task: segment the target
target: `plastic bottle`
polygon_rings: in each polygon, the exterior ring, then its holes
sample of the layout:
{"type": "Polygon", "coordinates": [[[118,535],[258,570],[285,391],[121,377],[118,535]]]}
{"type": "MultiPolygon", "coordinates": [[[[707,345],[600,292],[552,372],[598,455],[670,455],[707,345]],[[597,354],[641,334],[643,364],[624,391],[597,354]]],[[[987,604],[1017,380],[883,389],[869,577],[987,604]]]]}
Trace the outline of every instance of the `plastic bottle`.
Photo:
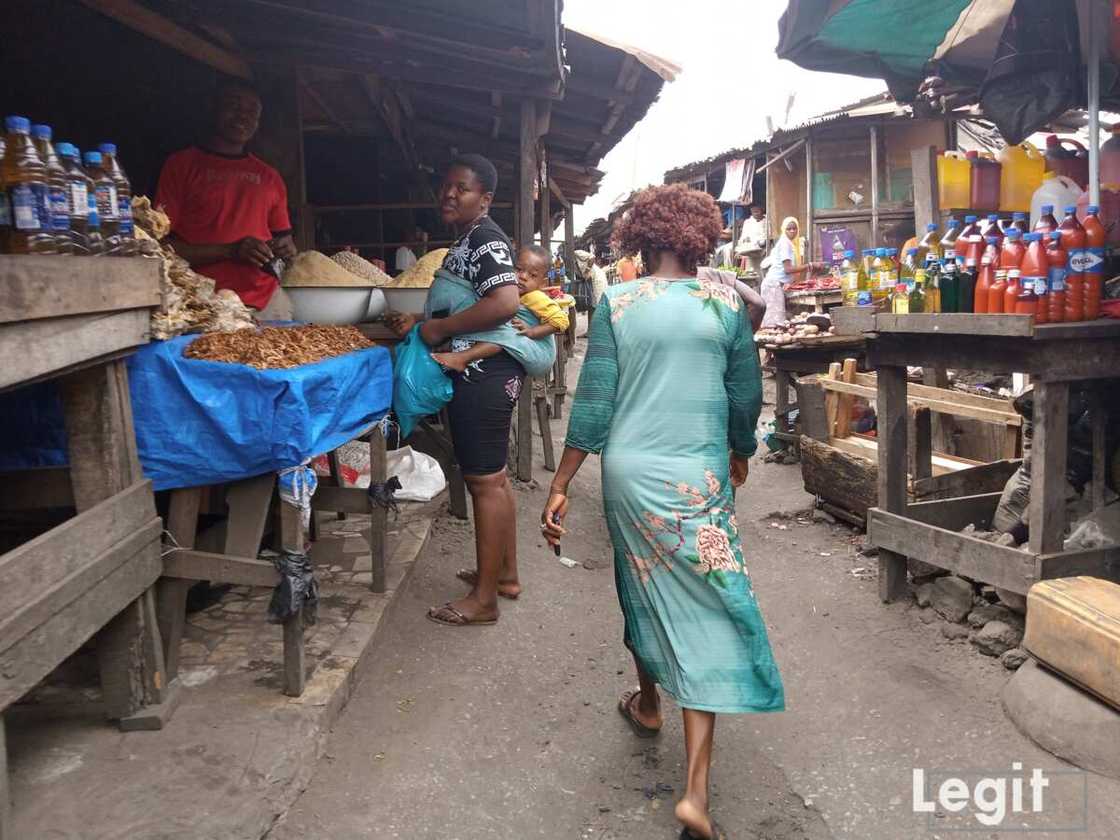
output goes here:
{"type": "Polygon", "coordinates": [[[81,167],[79,150],[70,143],[60,143],[57,148],[67,178],[67,204],[70,221],[69,229],[70,253],[81,255],[89,255],[88,229],[89,209],[89,196],[92,190],[92,181],[81,167]]]}
{"type": "Polygon", "coordinates": [[[908,248],[902,263],[900,274],[900,280],[907,282],[908,288],[913,285],[915,274],[917,270],[921,265],[919,261],[919,248],[908,248]]]}
{"type": "Polygon", "coordinates": [[[961,229],[954,243],[954,252],[957,257],[962,260],[966,257],[968,248],[974,237],[979,241],[980,233],[980,227],[978,223],[978,217],[975,215],[966,215],[964,225],[961,229]]]}
{"type": "Polygon", "coordinates": [[[1033,316],[1035,319],[1035,323],[1038,323],[1038,299],[1033,286],[1027,284],[1023,284],[1016,299],[1015,305],[1012,311],[1016,314],[1024,314],[1033,316]]]}
{"type": "Polygon", "coordinates": [[[1062,232],[1062,244],[1068,255],[1068,271],[1066,279],[1066,293],[1065,322],[1077,322],[1085,319],[1085,305],[1084,268],[1088,261],[1089,257],[1086,251],[1086,232],[1076,217],[1076,206],[1065,207],[1066,214],[1059,227],[1062,232]]]}
{"type": "Polygon", "coordinates": [[[891,311],[895,314],[909,314],[909,292],[905,283],[897,283],[891,296],[891,311]]]}
{"type": "Polygon", "coordinates": [[[971,168],[970,201],[968,207],[976,209],[995,209],[999,207],[1002,165],[988,152],[969,151],[967,155],[971,168]]]}
{"type": "MultiPolygon", "coordinates": [[[[1017,211],[1012,213],[1011,227],[1016,228],[1022,233],[1030,232],[1028,216],[1027,212],[1021,212],[1017,211]]],[[[1005,234],[1008,232],[1005,229],[1005,234]]]]}
{"type": "Polygon", "coordinates": [[[96,200],[100,232],[104,242],[104,253],[111,255],[120,255],[120,241],[117,220],[118,208],[115,183],[105,170],[101,152],[88,151],[82,156],[85,170],[93,182],[94,193],[96,200]]]}
{"type": "Polygon", "coordinates": [[[50,126],[42,125],[32,125],[32,136],[38,153],[46,168],[48,184],[46,208],[50,230],[55,240],[55,249],[61,253],[71,253],[69,204],[67,193],[67,177],[65,169],[60,161],[52,144],[52,131],[50,126]]]}
{"type": "Polygon", "coordinates": [[[924,268],[919,267],[914,270],[914,278],[913,287],[910,291],[909,300],[909,312],[914,313],[921,313],[927,311],[926,306],[926,292],[925,288],[926,278],[926,273],[924,268]]]}
{"type": "Polygon", "coordinates": [[[942,312],[959,312],[959,279],[956,260],[951,256],[947,256],[942,261],[942,267],[939,281],[940,293],[940,307],[942,312]]]}
{"type": "Polygon", "coordinates": [[[956,243],[960,234],[960,221],[954,217],[950,217],[947,221],[946,226],[946,230],[939,243],[938,252],[939,259],[943,259],[954,252],[956,243]]]}
{"type": "Polygon", "coordinates": [[[930,253],[934,254],[936,258],[940,258],[938,227],[935,223],[930,223],[926,225],[925,234],[919,244],[918,249],[919,250],[917,266],[924,266],[930,253]]]}
{"type": "Polygon", "coordinates": [[[1083,192],[1076,182],[1068,177],[1047,173],[1047,177],[1039,188],[1034,194],[1030,203],[1030,218],[1032,227],[1036,226],[1041,215],[1041,209],[1043,205],[1051,205],[1058,208],[1077,203],[1083,192]]]}
{"type": "Polygon", "coordinates": [[[1044,156],[1028,142],[1015,146],[1009,146],[1000,151],[997,158],[1002,165],[1001,173],[999,210],[1005,212],[1021,210],[1030,206],[1033,193],[1042,183],[1045,170],[1044,156]]]}
{"type": "Polygon", "coordinates": [[[1025,250],[1022,241],[1022,233],[1016,228],[1010,228],[1005,238],[1000,255],[1000,266],[1005,269],[1018,268],[1021,262],[1025,250]]]}
{"type": "Polygon", "coordinates": [[[1047,288],[1048,320],[1054,323],[1064,322],[1065,318],[1066,294],[1066,277],[1068,270],[1068,254],[1062,245],[1062,235],[1060,231],[1055,231],[1051,236],[1047,256],[1048,281],[1047,288]]]}
{"type": "Polygon", "coordinates": [[[1099,317],[1103,282],[1104,254],[1106,232],[1098,216],[1098,206],[1090,205],[1083,223],[1086,240],[1086,244],[1083,271],[1084,293],[1084,319],[1093,320],[1099,317]]]}
{"type": "Polygon", "coordinates": [[[1103,189],[1107,185],[1114,185],[1116,189],[1120,189],[1120,122],[1111,127],[1112,135],[1100,148],[1100,182],[1103,189]]]}
{"type": "Polygon", "coordinates": [[[989,290],[987,308],[988,314],[999,314],[1004,312],[1004,297],[1007,285],[1007,278],[1008,272],[1002,268],[995,271],[994,279],[989,290]]]}
{"type": "Polygon", "coordinates": [[[973,311],[977,313],[989,313],[988,303],[991,285],[994,280],[995,271],[998,265],[998,240],[995,236],[986,237],[986,246],[982,255],[980,267],[977,277],[975,290],[973,311]]]}
{"type": "Polygon", "coordinates": [[[132,196],[130,182],[119,162],[116,145],[112,143],[102,143],[99,148],[103,161],[103,168],[114,183],[116,195],[117,229],[121,245],[121,254],[127,256],[135,255],[138,249],[135,241],[131,206],[132,196]]]}
{"type": "Polygon", "coordinates": [[[1020,270],[1017,266],[1007,270],[1007,280],[1003,300],[1003,312],[1008,313],[1015,313],[1018,298],[1021,291],[1020,278],[1020,270]]]}
{"type": "Polygon", "coordinates": [[[86,235],[88,252],[89,256],[100,256],[107,253],[107,244],[101,232],[101,228],[97,197],[94,189],[89,189],[87,197],[87,231],[86,235]]]}
{"type": "Polygon", "coordinates": [[[1004,231],[1000,224],[998,214],[992,213],[987,216],[985,221],[981,225],[981,236],[985,241],[990,237],[996,237],[998,240],[997,247],[1002,245],[1004,235],[1004,231]]]}
{"type": "Polygon", "coordinates": [[[937,169],[939,193],[939,206],[943,208],[964,208],[969,206],[970,196],[971,166],[964,154],[957,151],[945,151],[937,159],[937,169]]]}
{"type": "Polygon", "coordinates": [[[842,303],[846,306],[854,306],[858,304],[859,282],[859,267],[854,258],[856,254],[851,250],[846,250],[841,265],[841,277],[842,303]]]}
{"type": "Polygon", "coordinates": [[[872,302],[872,286],[869,273],[871,254],[873,253],[870,249],[862,251],[862,259],[856,265],[858,271],[857,290],[858,288],[857,301],[857,305],[870,305],[872,302]]]}
{"type": "Polygon", "coordinates": [[[1054,206],[1047,204],[1040,206],[1040,214],[1034,225],[1034,232],[1045,234],[1044,241],[1048,241],[1050,233],[1057,229],[1058,223],[1053,214],[1054,206]]]}
{"type": "Polygon", "coordinates": [[[5,154],[2,165],[2,176],[11,212],[11,221],[4,244],[4,251],[17,254],[56,252],[55,240],[43,218],[44,195],[48,194],[46,170],[30,137],[30,120],[21,116],[8,116],[5,121],[7,133],[5,154]]]}
{"type": "Polygon", "coordinates": [[[974,309],[975,294],[978,269],[976,256],[970,247],[963,269],[958,272],[957,312],[972,313],[974,309]]]}
{"type": "Polygon", "coordinates": [[[932,251],[927,255],[925,269],[925,312],[936,313],[941,311],[939,260],[932,251]]]}
{"type": "Polygon", "coordinates": [[[1026,244],[1026,251],[1021,266],[1021,281],[1022,289],[1016,311],[1021,312],[1020,304],[1022,303],[1024,294],[1032,293],[1036,305],[1035,316],[1035,324],[1042,324],[1048,322],[1049,304],[1047,299],[1049,266],[1049,262],[1042,232],[1032,232],[1024,237],[1026,244]]]}
{"type": "Polygon", "coordinates": [[[1057,175],[1061,175],[1072,179],[1082,190],[1088,186],[1088,162],[1087,149],[1078,141],[1071,138],[1061,138],[1054,134],[1047,136],[1044,155],[1046,162],[1046,168],[1057,175]],[[1075,148],[1066,148],[1067,145],[1075,148]]]}

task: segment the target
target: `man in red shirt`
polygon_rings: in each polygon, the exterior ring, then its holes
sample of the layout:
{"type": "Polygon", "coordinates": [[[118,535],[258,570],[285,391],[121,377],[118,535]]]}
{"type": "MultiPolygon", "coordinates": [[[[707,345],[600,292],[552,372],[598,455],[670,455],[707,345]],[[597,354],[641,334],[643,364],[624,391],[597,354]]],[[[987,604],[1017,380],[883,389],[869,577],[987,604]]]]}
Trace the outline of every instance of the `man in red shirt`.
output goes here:
{"type": "Polygon", "coordinates": [[[262,107],[258,93],[246,83],[234,81],[223,84],[215,97],[212,128],[204,146],[194,146],[170,155],[161,172],[156,203],[161,205],[171,220],[170,244],[195,270],[214,279],[217,289],[233,289],[246,305],[258,310],[263,320],[290,320],[291,304],[275,276],[264,269],[276,256],[288,260],[296,254],[288,213],[286,187],[278,172],[245,150],[258,128],[262,107]]]}

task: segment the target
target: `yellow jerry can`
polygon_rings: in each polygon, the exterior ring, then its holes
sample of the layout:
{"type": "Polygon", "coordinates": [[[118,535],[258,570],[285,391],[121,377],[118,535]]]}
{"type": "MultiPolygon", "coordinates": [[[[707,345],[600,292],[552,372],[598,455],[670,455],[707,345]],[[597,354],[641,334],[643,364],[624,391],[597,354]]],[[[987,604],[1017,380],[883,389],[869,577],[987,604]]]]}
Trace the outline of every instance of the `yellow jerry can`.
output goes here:
{"type": "Polygon", "coordinates": [[[1042,663],[1116,707],[1120,709],[1120,585],[1096,578],[1081,576],[1040,581],[1031,587],[1027,597],[1027,618],[1023,646],[1042,663]]]}

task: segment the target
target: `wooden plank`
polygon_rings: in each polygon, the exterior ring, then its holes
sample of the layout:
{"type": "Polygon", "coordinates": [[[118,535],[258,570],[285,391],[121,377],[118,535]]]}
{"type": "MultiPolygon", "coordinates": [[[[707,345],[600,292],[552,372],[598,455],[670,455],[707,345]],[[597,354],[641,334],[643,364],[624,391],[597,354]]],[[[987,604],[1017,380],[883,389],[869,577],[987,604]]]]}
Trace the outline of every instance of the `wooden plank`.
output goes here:
{"type": "Polygon", "coordinates": [[[822,385],[826,392],[825,399],[826,421],[830,436],[840,437],[837,433],[837,421],[839,410],[839,397],[830,386],[840,379],[842,365],[838,362],[832,362],[829,366],[827,377],[821,377],[822,385]]]}
{"type": "Polygon", "coordinates": [[[1080,576],[1089,576],[1120,583],[1120,547],[1103,548],[1043,555],[1038,558],[1039,578],[1043,580],[1057,578],[1080,576]]]}
{"type": "MultiPolygon", "coordinates": [[[[0,654],[0,709],[5,708],[25,693],[94,634],[135,601],[160,575],[159,538],[152,541],[62,609],[55,612],[34,631],[0,654]]],[[[110,651],[113,658],[109,664],[130,665],[116,669],[119,682],[133,680],[135,673],[131,666],[133,660],[139,662],[139,651],[122,659],[122,651],[118,648],[110,651]]],[[[119,715],[118,709],[128,708],[106,696],[106,707],[114,717],[119,715]]],[[[127,694],[132,697],[142,697],[140,686],[136,685],[127,694]]],[[[103,669],[102,680],[107,676],[103,669]]]]}
{"type": "Polygon", "coordinates": [[[149,313],[146,308],[118,312],[83,315],[8,324],[0,327],[0,357],[6,361],[0,367],[0,390],[82,367],[86,367],[146,343],[149,339],[149,313]],[[27,348],[35,348],[35,353],[29,353],[27,348]]]}
{"type": "Polygon", "coordinates": [[[280,522],[279,533],[279,546],[280,550],[303,555],[307,549],[307,536],[302,519],[302,511],[297,507],[281,499],[278,504],[280,522]]]}
{"type": "Polygon", "coordinates": [[[820,386],[815,377],[806,377],[795,380],[801,433],[813,439],[826,442],[829,438],[825,405],[825,392],[820,386]]]}
{"type": "Polygon", "coordinates": [[[908,505],[906,517],[919,522],[957,532],[971,524],[982,530],[986,530],[989,526],[1001,496],[1001,492],[989,492],[938,500],[915,502],[908,505]]]}
{"type": "MultiPolygon", "coordinates": [[[[371,554],[371,580],[370,587],[373,592],[382,593],[386,591],[387,536],[388,524],[388,510],[377,504],[371,504],[368,499],[370,522],[368,538],[371,554]]],[[[388,479],[386,443],[380,426],[375,426],[369,434],[370,460],[370,482],[383,483],[388,479]]]]}
{"type": "MultiPolygon", "coordinates": [[[[164,659],[169,681],[177,677],[180,655],[180,648],[185,622],[187,596],[193,581],[170,577],[165,575],[157,584],[157,620],[164,648],[164,659]]],[[[166,527],[172,542],[172,548],[190,549],[194,547],[202,492],[200,487],[172,489],[166,527]]]]}
{"type": "MultiPolygon", "coordinates": [[[[932,385],[928,382],[924,384],[908,382],[908,396],[916,396],[993,410],[1017,414],[1012,407],[1012,400],[1008,398],[990,397],[974,394],[948,387],[948,375],[940,376],[938,370],[932,370],[932,381],[945,384],[932,385]]],[[[875,388],[877,384],[877,375],[873,373],[857,373],[853,380],[857,384],[875,388]]]]}
{"type": "Polygon", "coordinates": [[[0,557],[0,616],[11,614],[42,592],[68,577],[105,551],[148,523],[156,514],[149,481],[140,481],[118,494],[102,502],[0,557]]]}
{"type": "Polygon", "coordinates": [[[1036,579],[1034,556],[1029,553],[916,521],[899,514],[892,514],[877,507],[869,511],[868,529],[872,542],[882,550],[889,550],[893,555],[912,558],[1024,595],[1036,579]]]}
{"type": "MultiPolygon", "coordinates": [[[[838,403],[838,412],[836,430],[836,437],[843,438],[848,436],[850,428],[850,422],[853,399],[852,394],[841,394],[838,403]]],[[[841,379],[844,383],[851,384],[854,380],[858,361],[854,358],[846,358],[843,362],[841,379]]]]}
{"type": "Polygon", "coordinates": [[[320,485],[312,499],[312,510],[331,511],[340,513],[365,514],[370,513],[370,504],[368,494],[364,488],[338,488],[320,485]]]}
{"type": "Polygon", "coordinates": [[[0,324],[46,318],[154,307],[160,304],[158,260],[142,258],[104,260],[100,257],[37,255],[0,255],[0,284],[4,290],[0,298],[0,324]]]}
{"type": "Polygon", "coordinates": [[[1028,315],[1003,314],[943,313],[921,313],[901,315],[890,313],[879,313],[875,319],[875,330],[880,333],[957,334],[976,336],[1032,337],[1033,332],[1033,317],[1028,315]]]}
{"type": "Polygon", "coordinates": [[[785,431],[788,427],[788,416],[790,409],[789,394],[791,375],[786,371],[777,370],[774,374],[776,396],[774,412],[776,431],[785,431]]]}
{"type": "Polygon", "coordinates": [[[1100,391],[1095,389],[1090,395],[1089,407],[1092,436],[1092,461],[1091,498],[1094,511],[1102,508],[1105,504],[1107,468],[1106,428],[1107,414],[1100,391]]]}
{"type": "Polygon", "coordinates": [[[284,694],[288,696],[297,697],[301,696],[305,687],[306,675],[305,652],[303,630],[303,618],[302,610],[283,623],[283,658],[284,680],[284,694]]]}
{"type": "Polygon", "coordinates": [[[249,65],[242,57],[182,27],[135,0],[81,0],[85,5],[173,49],[226,74],[244,79],[252,79],[252,74],[249,65]]]}
{"type": "Polygon", "coordinates": [[[1120,339],[1120,321],[1113,319],[1100,319],[1092,321],[1038,325],[1034,328],[1033,339],[1037,341],[1065,341],[1103,338],[1120,339]]]}
{"type": "Polygon", "coordinates": [[[803,434],[800,440],[801,473],[806,492],[820,497],[862,519],[866,517],[867,510],[878,503],[876,468],[874,462],[851,454],[803,434]]]}
{"type": "Polygon", "coordinates": [[[0,711],[0,840],[14,840],[15,836],[12,831],[11,824],[11,816],[12,812],[9,785],[9,780],[6,741],[6,725],[5,716],[0,711]]]}
{"type": "MultiPolygon", "coordinates": [[[[879,370],[877,394],[878,426],[877,442],[878,450],[878,491],[879,505],[890,513],[905,514],[907,505],[907,474],[906,367],[885,367],[879,370]]],[[[880,546],[879,563],[879,592],[881,600],[888,602],[903,597],[906,591],[906,578],[907,564],[905,555],[880,546]]]]}
{"type": "Polygon", "coordinates": [[[1029,509],[1029,543],[1031,551],[1036,554],[1049,554],[1061,551],[1065,524],[1065,504],[1069,386],[1065,383],[1037,382],[1033,388],[1033,441],[1031,455],[1031,487],[1029,509]]]}
{"type": "Polygon", "coordinates": [[[910,419],[908,426],[910,458],[909,463],[910,476],[913,481],[930,478],[933,470],[933,461],[931,415],[929,408],[925,407],[918,407],[909,413],[910,419]]]}
{"type": "MultiPolygon", "coordinates": [[[[971,418],[987,422],[1018,426],[1022,424],[1022,418],[1018,413],[1008,408],[997,408],[981,407],[975,404],[959,403],[950,400],[952,393],[941,392],[944,398],[933,398],[923,395],[930,390],[939,391],[940,389],[926,389],[922,386],[911,386],[915,388],[923,388],[923,393],[907,393],[907,403],[914,408],[923,407],[939,413],[971,418]]],[[[821,377],[822,388],[842,394],[850,394],[872,399],[876,398],[876,389],[863,384],[834,381],[829,378],[821,377]]],[[[1000,401],[992,400],[994,404],[1000,401]]]]}
{"type": "Polygon", "coordinates": [[[911,167],[914,195],[914,218],[916,231],[923,231],[928,223],[940,223],[939,191],[936,164],[938,153],[936,147],[930,146],[911,149],[911,167]]]}
{"type": "Polygon", "coordinates": [[[872,306],[843,306],[832,309],[830,314],[836,336],[860,336],[864,333],[873,331],[875,326],[874,318],[876,309],[872,306]]]}
{"type": "Polygon", "coordinates": [[[281,577],[271,561],[191,550],[171,551],[163,559],[163,576],[191,581],[205,580],[240,585],[271,587],[276,585],[281,577]]]}
{"type": "MultiPolygon", "coordinates": [[[[828,443],[832,446],[854,456],[877,460],[878,445],[876,440],[867,438],[860,435],[851,435],[846,438],[829,438],[828,443]]],[[[942,453],[934,452],[931,457],[932,472],[935,477],[955,472],[964,471],[976,466],[980,466],[981,462],[946,455],[942,453]]]]}
{"type": "MultiPolygon", "coordinates": [[[[259,552],[267,520],[275,482],[275,473],[267,473],[233,483],[227,488],[226,501],[229,515],[224,546],[224,553],[231,556],[256,558],[259,552]]],[[[233,583],[238,581],[225,581],[233,583]]]]}
{"type": "Polygon", "coordinates": [[[545,382],[541,381],[542,391],[541,396],[535,398],[535,402],[538,424],[542,438],[543,462],[544,469],[551,472],[555,472],[556,466],[553,442],[549,416],[549,407],[547,390],[544,390],[545,382]]]}
{"type": "Polygon", "coordinates": [[[911,481],[911,495],[916,498],[929,499],[947,499],[967,495],[1001,491],[1005,484],[1021,463],[1020,459],[1006,459],[976,466],[953,472],[946,472],[939,475],[911,481]]]}

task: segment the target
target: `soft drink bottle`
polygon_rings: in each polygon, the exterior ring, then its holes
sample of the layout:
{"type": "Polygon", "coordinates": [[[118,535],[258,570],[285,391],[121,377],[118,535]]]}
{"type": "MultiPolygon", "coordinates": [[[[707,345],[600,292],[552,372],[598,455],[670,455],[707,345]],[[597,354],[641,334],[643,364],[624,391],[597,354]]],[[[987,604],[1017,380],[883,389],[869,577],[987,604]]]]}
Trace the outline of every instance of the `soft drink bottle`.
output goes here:
{"type": "Polygon", "coordinates": [[[117,219],[118,207],[115,184],[104,168],[104,163],[101,153],[97,151],[87,151],[82,158],[87,173],[93,182],[94,193],[96,200],[100,234],[104,242],[104,253],[115,256],[120,254],[119,228],[117,219]]]}
{"type": "Polygon", "coordinates": [[[1021,266],[1021,282],[1022,288],[1016,306],[1016,312],[1022,313],[1026,294],[1031,296],[1035,303],[1035,310],[1029,314],[1035,314],[1035,324],[1042,324],[1048,322],[1049,306],[1047,299],[1049,263],[1042,232],[1033,232],[1024,236],[1027,246],[1021,266]]]}
{"type": "Polygon", "coordinates": [[[1016,228],[1010,228],[1003,242],[999,264],[1003,269],[1018,268],[1025,252],[1021,239],[1022,233],[1016,228]]]}
{"type": "Polygon", "coordinates": [[[1066,294],[1065,321],[1070,322],[1082,321],[1085,317],[1084,269],[1090,259],[1086,249],[1086,231],[1076,217],[1076,206],[1065,207],[1065,217],[1059,226],[1062,233],[1062,244],[1068,255],[1068,271],[1066,279],[1066,294]]]}
{"type": "Polygon", "coordinates": [[[11,215],[11,221],[4,245],[8,254],[55,253],[55,241],[49,229],[49,221],[43,218],[44,195],[48,194],[46,171],[30,136],[30,120],[21,116],[8,116],[5,121],[7,133],[6,148],[1,169],[11,215]]]}
{"type": "Polygon", "coordinates": [[[1044,242],[1048,243],[1050,233],[1058,228],[1058,223],[1053,214],[1054,209],[1053,205],[1041,205],[1040,210],[1040,216],[1034,228],[1035,232],[1039,232],[1045,234],[1044,242]]]}
{"type": "Polygon", "coordinates": [[[55,247],[61,253],[71,253],[70,224],[69,204],[67,194],[67,177],[65,168],[60,161],[52,144],[52,131],[49,125],[32,125],[32,136],[38,152],[46,168],[48,184],[46,211],[48,215],[50,230],[55,239],[55,247]]]}
{"type": "Polygon", "coordinates": [[[1065,318],[1066,294],[1066,278],[1068,270],[1068,254],[1062,244],[1062,231],[1053,231],[1051,235],[1047,252],[1048,274],[1048,320],[1055,323],[1063,322],[1065,318]]]}
{"type": "Polygon", "coordinates": [[[985,220],[981,225],[981,234],[982,240],[986,242],[989,237],[996,237],[998,241],[997,245],[1001,247],[1004,236],[1004,234],[999,222],[998,214],[993,213],[988,215],[985,220]]]}
{"type": "Polygon", "coordinates": [[[980,268],[977,276],[974,300],[974,313],[989,313],[988,303],[990,290],[998,262],[998,238],[990,235],[986,240],[987,244],[982,255],[980,268]]]}
{"type": "Polygon", "coordinates": [[[99,148],[103,161],[103,167],[115,185],[117,204],[117,225],[121,246],[121,254],[127,256],[137,254],[137,244],[134,237],[133,221],[131,208],[132,196],[130,182],[119,162],[116,145],[112,143],[102,143],[99,148]]]}
{"type": "Polygon", "coordinates": [[[978,217],[974,215],[967,215],[965,218],[965,223],[956,240],[954,246],[955,255],[962,261],[966,259],[968,246],[975,241],[980,241],[980,227],[978,223],[978,217]]]}
{"type": "Polygon", "coordinates": [[[935,223],[930,223],[926,225],[925,234],[919,244],[918,249],[919,252],[917,266],[925,266],[929,254],[934,254],[935,259],[940,259],[938,227],[935,223]]]}
{"type": "Polygon", "coordinates": [[[947,313],[959,311],[959,280],[957,263],[951,252],[943,259],[939,283],[940,289],[940,301],[941,311],[947,313]]]}
{"type": "Polygon", "coordinates": [[[859,289],[859,268],[854,258],[854,251],[848,250],[844,252],[844,257],[840,267],[841,275],[842,303],[846,306],[852,306],[857,305],[859,289]]]}
{"type": "Polygon", "coordinates": [[[975,294],[978,268],[974,249],[970,243],[963,269],[958,272],[958,312],[972,313],[974,309],[975,294]]]}
{"type": "Polygon", "coordinates": [[[1099,317],[1103,280],[1104,254],[1106,231],[1099,218],[1099,208],[1095,205],[1089,205],[1086,211],[1087,215],[1082,223],[1086,238],[1086,250],[1083,275],[1084,289],[1084,316],[1086,320],[1093,320],[1099,317]]]}
{"type": "Polygon", "coordinates": [[[993,281],[989,290],[987,308],[988,314],[1002,314],[1004,311],[1005,302],[1004,298],[1007,285],[1007,270],[1002,269],[998,269],[995,273],[993,281]]]}
{"type": "Polygon", "coordinates": [[[1003,312],[1008,313],[1015,313],[1018,299],[1022,289],[1020,283],[1020,268],[1016,266],[1008,270],[1007,275],[1007,281],[1003,299],[1003,312]]]}
{"type": "Polygon", "coordinates": [[[946,231],[939,242],[938,253],[941,260],[954,253],[955,245],[960,234],[960,221],[954,217],[950,217],[946,224],[946,231]]]}
{"type": "Polygon", "coordinates": [[[1037,324],[1038,304],[1038,299],[1033,286],[1023,284],[1016,299],[1015,307],[1013,311],[1016,314],[1024,314],[1033,316],[1037,324]]]}
{"type": "Polygon", "coordinates": [[[89,256],[88,226],[89,216],[89,197],[93,188],[92,180],[87,176],[80,164],[80,151],[71,143],[60,143],[57,148],[66,174],[69,223],[70,253],[89,256]]]}
{"type": "MultiPolygon", "coordinates": [[[[1026,212],[1017,211],[1012,213],[1012,218],[1011,227],[1020,230],[1021,233],[1025,233],[1029,232],[1029,218],[1026,212]]],[[[1005,234],[1008,232],[1006,229],[1005,234]]]]}

